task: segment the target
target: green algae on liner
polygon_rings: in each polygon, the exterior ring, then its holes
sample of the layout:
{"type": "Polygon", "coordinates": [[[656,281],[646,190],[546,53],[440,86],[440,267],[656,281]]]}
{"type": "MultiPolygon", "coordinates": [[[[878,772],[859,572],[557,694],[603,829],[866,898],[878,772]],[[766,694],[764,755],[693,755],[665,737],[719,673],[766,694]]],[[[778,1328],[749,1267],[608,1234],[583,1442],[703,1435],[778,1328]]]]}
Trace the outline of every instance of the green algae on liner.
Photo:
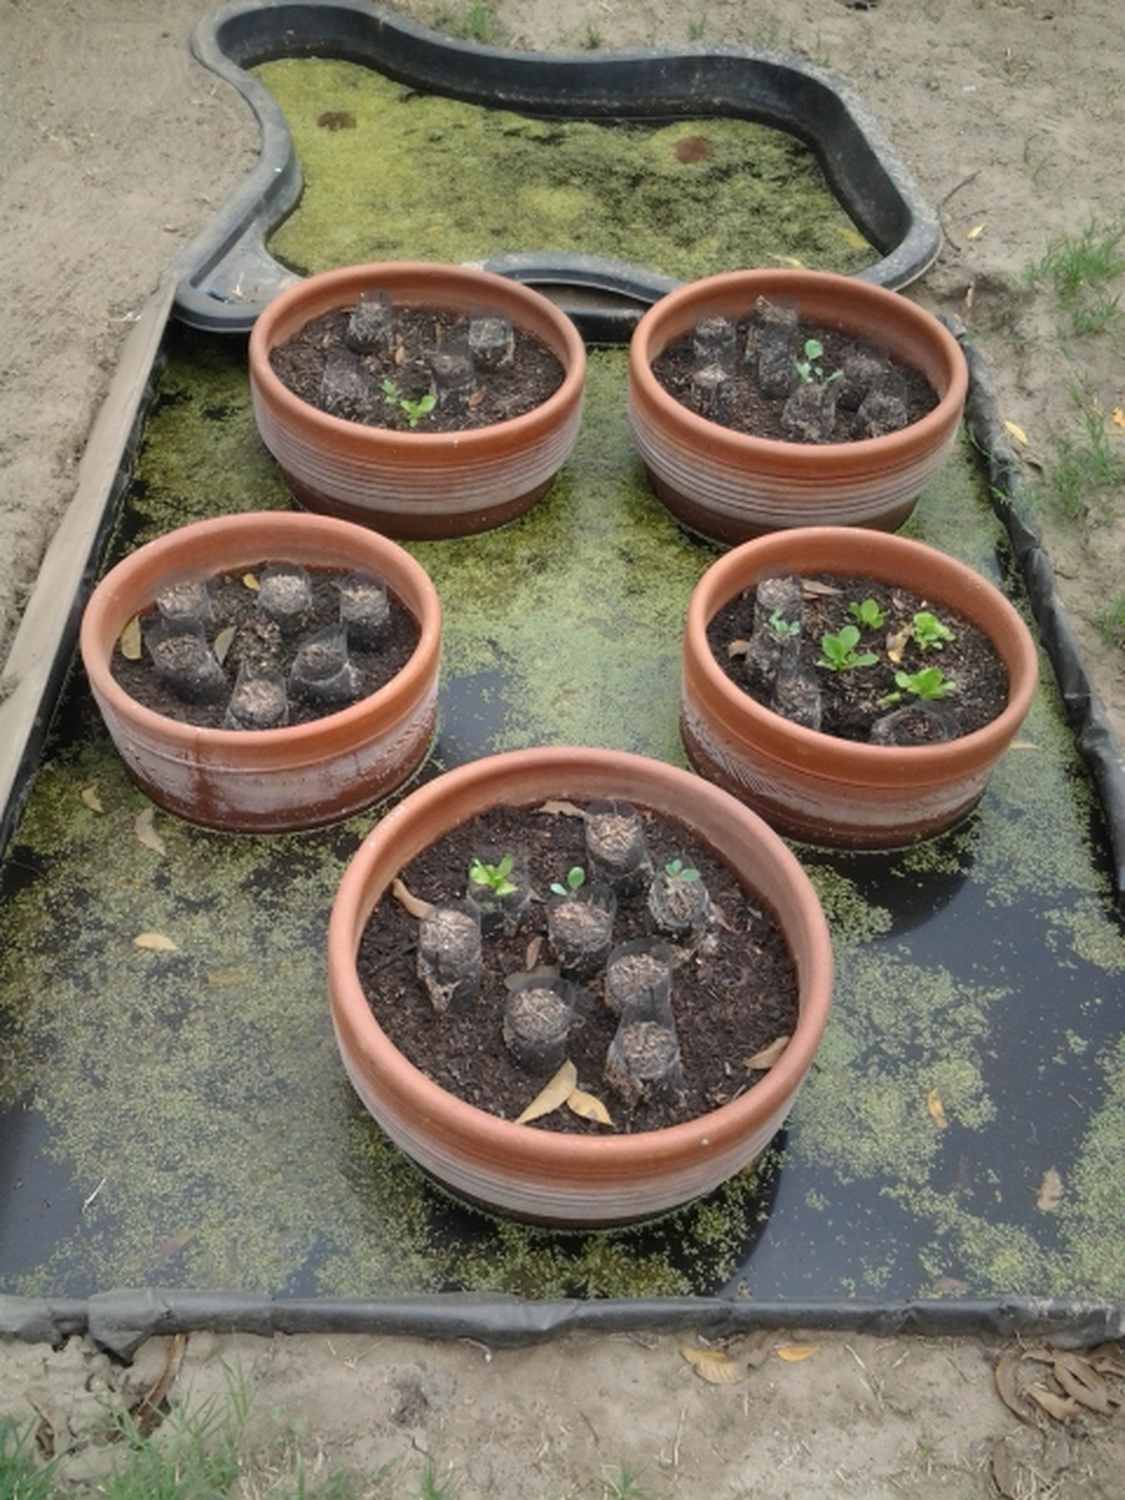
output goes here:
{"type": "Polygon", "coordinates": [[[625,259],[686,280],[741,266],[797,259],[810,268],[850,272],[872,264],[877,256],[837,202],[809,148],[782,131],[736,119],[706,118],[660,126],[535,119],[410,90],[370,69],[347,62],[297,59],[267,63],[251,71],[276,97],[291,129],[306,185],[301,203],[270,240],[270,251],[301,275],[351,263],[391,259],[478,261],[504,251],[568,251],[625,259]]]}

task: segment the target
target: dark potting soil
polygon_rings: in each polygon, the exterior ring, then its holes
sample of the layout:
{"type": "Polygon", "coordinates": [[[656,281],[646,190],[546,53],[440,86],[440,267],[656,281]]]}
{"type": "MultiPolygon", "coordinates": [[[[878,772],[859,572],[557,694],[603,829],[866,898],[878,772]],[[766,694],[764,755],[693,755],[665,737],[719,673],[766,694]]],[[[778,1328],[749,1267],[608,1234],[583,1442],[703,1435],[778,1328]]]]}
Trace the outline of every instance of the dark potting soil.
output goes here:
{"type": "MultiPolygon", "coordinates": [[[[186,703],[160,678],[145,646],[139,661],[124,657],[119,640],[110,663],[113,677],[134,700],[169,718],[201,728],[223,728],[229,692],[211,703],[186,703]]],[[[402,670],[415,650],[420,633],[416,618],[387,590],[390,614],[375,649],[362,649],[351,643],[347,654],[356,670],[356,690],[352,703],[377,692],[402,670]]],[[[213,617],[205,632],[212,647],[226,629],[233,627],[235,633],[222,664],[231,690],[235,686],[241,630],[259,620],[258,593],[242,581],[246,575],[258,580],[267,563],[241,573],[217,574],[207,580],[213,617]]],[[[338,623],[340,608],[339,582],[350,575],[344,570],[308,568],[312,592],[312,609],[307,625],[293,639],[281,639],[276,661],[278,671],[287,679],[300,643],[319,630],[338,623]]],[[[295,725],[314,721],[349,706],[345,703],[327,705],[311,702],[290,692],[287,723],[295,725]]],[[[140,615],[142,639],[159,618],[154,605],[140,615]]]]}
{"type": "MultiPolygon", "coordinates": [[[[954,731],[953,735],[936,735],[931,738],[957,738],[981,728],[999,715],[1008,703],[1008,672],[988,637],[955,611],[930,602],[906,589],[892,587],[871,578],[818,574],[802,581],[801,669],[813,675],[822,695],[822,731],[840,738],[867,742],[874,723],[896,709],[912,708],[916,722],[924,717],[919,699],[895,686],[896,671],[912,675],[934,666],[958,686],[955,693],[932,704],[954,731]],[[873,652],[880,658],[875,665],[836,671],[814,665],[822,655],[821,636],[836,633],[849,624],[861,629],[856,653],[873,652]],[[939,648],[924,649],[910,636],[897,642],[903,657],[897,664],[888,660],[888,649],[921,611],[932,613],[955,634],[939,648]],[[873,598],[885,612],[886,620],[878,629],[866,629],[850,614],[849,605],[873,598]],[[883,706],[879,700],[901,691],[900,702],[883,706]],[[813,592],[821,588],[836,589],[836,593],[813,592]]],[[[714,660],[735,685],[769,708],[773,706],[747,677],[744,653],[730,654],[731,644],[749,642],[754,627],[756,590],[748,590],[728,603],[711,619],[707,634],[714,660]]]]}
{"type": "Polygon", "coordinates": [[[565,375],[559,359],[538,338],[515,327],[511,360],[495,369],[476,368],[470,382],[457,394],[441,400],[411,428],[410,416],[395,398],[384,393],[383,381],[393,381],[399,400],[418,401],[436,392],[432,356],[444,349],[466,347],[470,319],[451,312],[394,305],[393,334],[389,350],[356,354],[346,339],[352,308],[334,310],[310,321],[284,344],[271,351],[270,366],[288,389],[315,408],[370,426],[405,432],[434,433],[471,430],[514,418],[541,406],[561,385],[565,375]],[[323,384],[329,358],[333,358],[341,387],[335,402],[325,399],[323,384]]]}
{"type": "MultiPolygon", "coordinates": [[[[701,363],[694,345],[694,331],[671,344],[653,361],[652,372],[666,392],[694,413],[733,430],[769,440],[802,441],[782,426],[782,414],[789,396],[799,387],[794,365],[792,389],[778,395],[766,395],[758,385],[756,360],[745,358],[748,335],[752,337],[750,315],[736,322],[737,343],[724,392],[722,413],[709,410],[692,380],[701,363]]],[[[804,359],[803,349],[808,340],[819,340],[824,352],[814,361],[826,378],[841,370],[854,355],[876,360],[884,369],[889,384],[906,409],[909,425],[919,420],[937,406],[939,398],[924,375],[871,343],[839,330],[801,322],[797,325],[796,358],[804,359]]],[[[837,401],[834,425],[820,441],[850,443],[874,435],[865,430],[858,403],[853,409],[845,409],[844,402],[837,401]]]]}
{"type": "MultiPolygon", "coordinates": [[[[502,1016],[508,993],[504,978],[528,972],[529,946],[533,963],[551,964],[544,897],[572,866],[587,866],[583,820],[577,817],[501,806],[457,828],[413,860],[400,874],[412,894],[435,904],[458,901],[465,894],[467,869],[474,857],[492,858],[489,851],[526,851],[533,898],[517,934],[483,938],[482,984],[478,998],[463,1012],[436,1013],[415,971],[419,923],[388,893],[370,917],[357,957],[359,976],[376,1019],[398,1049],[438,1085],[471,1104],[506,1119],[516,1119],[556,1069],[533,1073],[516,1064],[502,1037],[502,1016]]],[[[619,1021],[604,1003],[604,971],[581,983],[583,1024],[571,1031],[566,1052],[578,1071],[578,1087],[601,1098],[620,1133],[650,1130],[693,1119],[733,1099],[762,1075],[747,1069],[746,1060],[796,1027],[797,987],[794,964],[775,917],[704,844],[678,823],[639,807],[655,871],[675,857],[698,869],[718,913],[700,950],[672,972],[672,1004],[683,1064],[683,1087],[667,1097],[643,1100],[630,1109],[605,1081],[606,1055],[619,1021]]],[[[618,899],[613,944],[654,934],[643,891],[618,899]]],[[[563,1107],[533,1123],[547,1130],[602,1135],[607,1130],[563,1107]]]]}

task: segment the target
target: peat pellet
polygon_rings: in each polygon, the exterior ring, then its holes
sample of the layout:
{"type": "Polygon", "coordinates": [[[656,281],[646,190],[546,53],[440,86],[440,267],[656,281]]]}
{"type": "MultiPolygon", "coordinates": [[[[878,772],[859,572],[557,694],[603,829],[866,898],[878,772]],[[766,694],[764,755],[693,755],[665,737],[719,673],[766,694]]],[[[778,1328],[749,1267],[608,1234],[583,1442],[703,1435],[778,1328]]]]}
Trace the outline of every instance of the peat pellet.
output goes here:
{"type": "Polygon", "coordinates": [[[250,676],[266,676],[281,669],[284,651],[282,634],[278,623],[255,611],[237,630],[227,655],[228,663],[250,676]]]}
{"type": "Polygon", "coordinates": [[[372,413],[374,393],[371,380],[356,355],[344,349],[337,349],[330,352],[326,358],[319,388],[319,401],[322,409],[328,414],[344,420],[364,421],[372,413]]]}
{"type": "Polygon", "coordinates": [[[480,921],[475,911],[468,907],[447,906],[438,908],[420,922],[417,961],[417,973],[435,1010],[440,1013],[465,1007],[479,994],[482,958],[480,921]]]}
{"type": "Polygon", "coordinates": [[[631,1106],[654,1094],[670,1092],[682,1084],[683,1076],[680,1047],[674,1030],[653,1021],[622,1022],[608,1048],[604,1075],[609,1086],[631,1106]]]}
{"type": "Polygon", "coordinates": [[[731,368],[735,361],[737,349],[737,329],[734,322],[721,316],[713,316],[702,319],[697,323],[692,336],[693,355],[699,365],[717,365],[725,370],[731,368]]]}
{"type": "Polygon", "coordinates": [[[874,438],[904,429],[909,423],[909,415],[904,402],[895,396],[880,390],[873,390],[865,397],[857,413],[857,421],[862,437],[874,438]]]}
{"type": "Polygon", "coordinates": [[[160,591],[155,601],[160,618],[168,627],[178,627],[196,633],[205,631],[212,621],[212,606],[209,592],[206,582],[202,580],[185,580],[160,591]]]}
{"type": "Polygon", "coordinates": [[[348,655],[346,633],[341,626],[328,626],[308,637],[298,648],[290,673],[289,686],[294,695],[318,703],[340,705],[353,701],[359,692],[358,674],[348,655]]]}
{"type": "Polygon", "coordinates": [[[791,575],[761,580],[755,591],[753,626],[745,663],[747,679],[754,691],[768,697],[779,674],[794,669],[800,658],[803,603],[800,579],[791,575]]]}
{"type": "Polygon", "coordinates": [[[466,345],[463,349],[452,347],[438,351],[431,356],[430,363],[434,389],[439,407],[449,409],[460,409],[471,392],[475,381],[473,362],[466,345]]]}
{"type": "Polygon", "coordinates": [[[923,703],[912,703],[885,715],[872,724],[869,736],[871,744],[895,747],[919,746],[946,742],[958,737],[960,729],[954,712],[923,703]]]}
{"type": "Polygon", "coordinates": [[[809,381],[798,386],[787,399],[781,415],[781,426],[787,440],[808,443],[823,444],[833,441],[836,416],[837,384],[809,381]]]}
{"type": "Polygon", "coordinates": [[[486,372],[492,372],[512,364],[515,350],[515,338],[513,326],[509,320],[499,315],[481,315],[471,318],[468,334],[469,351],[476,369],[486,372]]]}
{"type": "Polygon", "coordinates": [[[604,993],[606,1006],[620,1017],[630,1020],[661,1020],[667,1025],[671,1019],[672,954],[668,944],[659,939],[639,938],[617,945],[610,954],[606,968],[604,993]]]}
{"type": "Polygon", "coordinates": [[[843,365],[838,400],[839,408],[849,411],[856,411],[870,392],[879,391],[901,398],[904,388],[901,376],[888,364],[871,354],[857,353],[848,356],[843,365]]]}
{"type": "Polygon", "coordinates": [[[728,416],[734,381],[726,370],[716,362],[701,367],[692,373],[691,391],[700,414],[713,421],[722,422],[728,416]]]}
{"type": "Polygon", "coordinates": [[[649,914],[659,932],[682,942],[700,933],[709,920],[711,903],[705,883],[695,870],[689,868],[673,873],[667,868],[657,873],[650,884],[647,898],[649,914]]]}
{"type": "Polygon", "coordinates": [[[194,704],[217,703],[229,692],[228,680],[212,649],[202,634],[172,628],[151,631],[146,642],[155,669],[166,686],[185,702],[194,704]]]}
{"type": "Polygon", "coordinates": [[[390,603],[385,587],[376,578],[360,573],[353,573],[340,582],[340,620],[346,631],[349,645],[357,649],[370,650],[377,648],[390,620],[390,603]]]}
{"type": "Polygon", "coordinates": [[[307,628],[313,609],[312,589],[307,571],[298,564],[266,564],[260,573],[257,607],[265,616],[276,624],[284,637],[294,637],[307,628]]]}
{"type": "Polygon", "coordinates": [[[567,997],[567,989],[562,983],[536,977],[527,980],[511,991],[505,1005],[502,1028],[504,1042],[514,1059],[529,1072],[546,1074],[555,1072],[565,1060],[569,1034],[578,1015],[567,997]]]}
{"type": "Polygon", "coordinates": [[[815,731],[820,731],[823,712],[821,688],[812,671],[798,665],[783,668],[775,678],[771,702],[773,710],[793,723],[815,731]]]}
{"type": "Polygon", "coordinates": [[[612,944],[616,899],[610,886],[583,887],[579,892],[550,900],[547,909],[547,925],[549,942],[563,972],[578,978],[588,977],[603,968],[612,944]]]}
{"type": "Polygon", "coordinates": [[[636,893],[645,887],[651,872],[651,866],[642,819],[629,803],[597,801],[589,804],[585,821],[586,848],[588,864],[598,878],[613,887],[619,896],[636,893]]]}
{"type": "Polygon", "coordinates": [[[386,291],[375,290],[362,295],[350,315],[345,336],[346,345],[356,353],[365,354],[390,351],[394,332],[394,315],[391,297],[386,291]]]}
{"type": "Polygon", "coordinates": [[[284,677],[280,673],[262,674],[242,669],[227,707],[224,723],[225,728],[245,730],[264,730],[284,726],[288,721],[288,698],[284,677]]]}

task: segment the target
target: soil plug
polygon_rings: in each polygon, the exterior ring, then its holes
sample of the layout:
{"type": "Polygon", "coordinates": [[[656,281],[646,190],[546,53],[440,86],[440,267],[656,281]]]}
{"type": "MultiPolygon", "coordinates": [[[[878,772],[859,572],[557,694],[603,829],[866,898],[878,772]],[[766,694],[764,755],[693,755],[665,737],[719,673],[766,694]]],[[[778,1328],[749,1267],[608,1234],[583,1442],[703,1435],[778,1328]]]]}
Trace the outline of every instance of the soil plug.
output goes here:
{"type": "Polygon", "coordinates": [[[450,343],[430,356],[430,366],[438,408],[448,412],[458,412],[463,409],[475,383],[475,371],[467,343],[450,343]]]}
{"type": "Polygon", "coordinates": [[[359,675],[348,656],[346,632],[339,626],[327,626],[309,636],[298,648],[290,673],[289,686],[294,695],[313,703],[339,705],[353,701],[359,694],[359,675]]]}
{"type": "Polygon", "coordinates": [[[760,390],[767,398],[780,398],[788,395],[796,383],[797,375],[794,361],[798,336],[798,316],[796,307],[777,304],[764,297],[758,297],[752,307],[746,353],[747,362],[754,365],[760,390]]]}
{"type": "Polygon", "coordinates": [[[822,697],[820,687],[813,673],[805,670],[798,664],[782,669],[775,680],[771,702],[773,710],[792,722],[809,729],[819,731],[822,723],[822,697]]]}
{"type": "Polygon", "coordinates": [[[283,647],[281,630],[275,621],[255,612],[239,627],[229,650],[227,660],[249,676],[262,677],[281,670],[283,647]]]}
{"type": "Polygon", "coordinates": [[[574,1002],[579,992],[565,980],[539,975],[530,975],[509,979],[510,994],[505,1004],[502,1028],[505,1044],[517,1062],[529,1072],[543,1074],[555,1072],[565,1060],[570,1032],[579,1019],[579,1012],[574,1002]]]}
{"type": "Polygon", "coordinates": [[[472,360],[478,370],[492,372],[511,365],[514,357],[515,343],[514,329],[510,321],[501,315],[481,314],[473,317],[469,323],[468,348],[472,360]]]}
{"type": "Polygon", "coordinates": [[[636,893],[645,888],[649,880],[652,868],[641,817],[629,803],[614,801],[596,801],[588,805],[585,827],[588,864],[593,874],[613,888],[619,897],[636,893]]]}
{"type": "Polygon", "coordinates": [[[800,579],[792,575],[761,580],[755,591],[754,620],[750,641],[745,660],[745,672],[751,687],[764,697],[768,696],[779,674],[796,668],[800,655],[804,602],[800,579]]]}
{"type": "Polygon", "coordinates": [[[700,414],[715,422],[723,422],[728,415],[733,391],[733,382],[727,371],[717,364],[710,364],[694,370],[691,379],[691,394],[700,414]]]}
{"type": "Polygon", "coordinates": [[[179,627],[191,633],[203,633],[212,622],[212,608],[207,583],[202,580],[191,580],[174,584],[157,595],[155,601],[161,621],[169,627],[179,627]]]}
{"type": "Polygon", "coordinates": [[[352,573],[339,584],[340,607],[340,621],[347,633],[348,644],[352,647],[364,650],[377,649],[390,621],[390,605],[386,589],[380,581],[366,574],[352,573]]]}
{"type": "Polygon", "coordinates": [[[839,408],[856,412],[869,392],[881,392],[901,400],[904,394],[904,386],[901,376],[889,365],[871,354],[857,353],[849,356],[844,362],[838,401],[839,408]]]}
{"type": "Polygon", "coordinates": [[[650,915],[659,931],[682,942],[698,936],[708,923],[711,907],[709,894],[697,868],[686,866],[680,858],[669,861],[650,883],[648,894],[648,907],[650,915]]]}
{"type": "Polygon", "coordinates": [[[345,336],[347,347],[358,354],[389,353],[392,345],[394,333],[394,317],[392,299],[386,291],[376,290],[362,294],[350,316],[345,336]]]}
{"type": "Polygon", "coordinates": [[[371,380],[356,356],[348,351],[336,349],[330,352],[326,359],[320,386],[320,403],[326,413],[344,420],[364,421],[371,415],[374,403],[371,380]]]}
{"type": "Polygon", "coordinates": [[[608,1048],[604,1072],[607,1083],[632,1107],[644,1099],[670,1092],[682,1085],[683,1075],[680,1049],[675,1030],[653,1021],[622,1022],[608,1048]]]}
{"type": "Polygon", "coordinates": [[[552,885],[547,908],[547,926],[549,942],[564,974],[580,978],[589,977],[603,966],[610,951],[616,907],[616,896],[611,886],[602,882],[585,884],[585,871],[575,866],[563,882],[552,885]]]}
{"type": "Polygon", "coordinates": [[[822,444],[833,441],[839,385],[812,380],[799,384],[786,401],[781,417],[781,426],[787,438],[793,441],[822,444]]]}
{"type": "Polygon", "coordinates": [[[481,977],[481,926],[478,912],[467,904],[441,906],[420,922],[417,961],[418,977],[425,987],[435,1011],[443,1012],[465,1008],[479,993],[481,977]]]}
{"type": "Polygon", "coordinates": [[[184,702],[195,704],[215,703],[228,695],[229,683],[212,649],[200,631],[159,625],[147,633],[146,643],[154,666],[162,682],[184,702]]]}
{"type": "Polygon", "coordinates": [[[650,1020],[671,1027],[673,1023],[671,1001],[673,957],[669,945],[660,940],[646,937],[617,945],[610,954],[605,977],[605,1002],[611,1011],[628,1021],[650,1020]]]}
{"type": "Polygon", "coordinates": [[[478,912],[483,933],[489,936],[501,931],[510,936],[517,931],[529,907],[531,894],[526,855],[517,852],[488,850],[474,858],[470,864],[465,899],[478,912]]]}
{"type": "Polygon", "coordinates": [[[278,626],[283,636],[292,638],[307,628],[313,611],[313,597],[309,577],[304,567],[298,564],[281,563],[267,565],[261,572],[257,608],[278,626]]]}
{"type": "Polygon", "coordinates": [[[958,737],[960,732],[956,717],[950,710],[919,702],[907,705],[883,716],[872,724],[869,734],[870,743],[883,746],[908,747],[947,742],[958,737]]]}
{"type": "Polygon", "coordinates": [[[263,730],[284,726],[288,721],[288,699],[284,677],[278,672],[262,674],[244,666],[239,672],[235,687],[228,704],[224,721],[225,729],[263,730]]]}
{"type": "Polygon", "coordinates": [[[737,345],[737,329],[733,321],[720,316],[712,316],[700,320],[696,325],[693,336],[693,353],[698,366],[716,366],[721,370],[731,371],[736,363],[737,345]]]}
{"type": "Polygon", "coordinates": [[[897,397],[882,391],[875,390],[868,393],[857,411],[857,422],[864,436],[871,438],[878,437],[903,429],[909,424],[909,416],[905,403],[897,397]]]}

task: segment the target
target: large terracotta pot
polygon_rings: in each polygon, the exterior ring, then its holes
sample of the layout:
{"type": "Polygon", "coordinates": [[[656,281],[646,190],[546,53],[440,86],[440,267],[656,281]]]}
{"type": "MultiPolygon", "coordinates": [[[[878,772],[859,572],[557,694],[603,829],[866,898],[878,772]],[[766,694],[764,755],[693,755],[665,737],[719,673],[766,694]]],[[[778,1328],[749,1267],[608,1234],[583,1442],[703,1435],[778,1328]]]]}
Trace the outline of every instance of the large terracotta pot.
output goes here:
{"type": "Polygon", "coordinates": [[[813,888],[793,856],[759,819],[723,792],[679,769],[633,755],[597,749],[550,748],[506,753],[464,766],[415,791],[371,832],[349,865],[338,892],[329,927],[329,991],[332,1017],[344,1065],[363,1102],[391,1139],[428,1172],[461,1195],[518,1217],[554,1225],[596,1226],[630,1221],[659,1213],[710,1191],[756,1158],[785,1120],[818,1046],[829,1012],[833,963],[828,930],[813,888]],[[549,797],[628,799],[679,820],[709,845],[777,914],[793,954],[799,977],[799,1020],[792,1041],[774,1068],[740,1098],[689,1123],[638,1135],[577,1136],[511,1123],[463,1102],[430,1080],[399,1052],[376,1021],[356,975],[356,952],[369,917],[402,867],[448,831],[495,805],[535,806],[549,797]]]}
{"type": "Polygon", "coordinates": [[[249,374],[256,419],[263,441],[279,463],[295,496],[310,509],[344,517],[401,538],[428,539],[465,535],[494,528],[516,518],[542,497],[574,446],[580,423],[585,374],[585,347],[573,323],[544,296],[507,278],[459,266],[410,262],[393,262],[350,267],[315,275],[279,295],[258,318],[249,341],[249,374]],[[363,291],[388,290],[394,302],[471,313],[483,307],[502,314],[523,330],[538,336],[561,361],[566,375],[560,388],[536,409],[505,422],[459,433],[395,432],[337,418],[320,411],[288,391],[270,367],[269,354],[311,320],[331,310],[354,305],[363,291]]]}
{"type": "Polygon", "coordinates": [[[706,572],[691,596],[684,635],[681,734],[689,757],[700,773],[739,797],[784,834],[810,843],[875,849],[905,846],[936,834],[966,815],[981,797],[992,768],[1012,740],[1029,709],[1038,679],[1038,654],[1026,625],[998,589],[963,564],[917,541],[845,528],[815,528],[775,533],[730,551],[706,572]],[[990,638],[1009,673],[1009,702],[1000,715],[983,728],[953,741],[921,747],[891,748],[842,740],[795,724],[755,701],[732,682],[714,659],[706,637],[710,621],[732,598],[770,576],[819,573],[865,576],[912,590],[936,606],[957,610],[990,638]]]}
{"type": "Polygon", "coordinates": [[[133,778],[157,804],[190,821],[223,830],[267,832],[307,828],[341,819],[372,804],[402,784],[424,761],[435,730],[441,637],[441,605],[427,574],[401,547],[371,531],[334,519],[266,511],[223,517],[186,526],[138,549],[107,574],[90,598],[81,627],[81,652],[91,687],[108,729],[133,778]],[[114,679],[109,668],[114,646],[124,626],[164,588],[180,581],[248,567],[266,560],[369,572],[380,577],[420,624],[420,638],[408,663],[388,684],[367,698],[311,723],[260,731],[209,729],[180,723],[139,704],[114,679]]]}
{"type": "Polygon", "coordinates": [[[728,272],[685,285],[656,303],[639,322],[630,344],[629,411],[633,435],[655,492],[685,527],[717,542],[736,543],[780,528],[833,524],[893,530],[906,521],[923,486],[943,461],[956,436],[967,392],[967,366],[957,342],[933,316],[897,293],[848,277],[826,273],[777,269],[728,272]],[[758,296],[797,304],[802,318],[859,336],[922,371],[939,395],[938,407],[904,430],[874,439],[822,445],[770,440],[736,432],[694,414],[663,390],[651,371],[653,360],[706,316],[745,316],[758,296]]]}

